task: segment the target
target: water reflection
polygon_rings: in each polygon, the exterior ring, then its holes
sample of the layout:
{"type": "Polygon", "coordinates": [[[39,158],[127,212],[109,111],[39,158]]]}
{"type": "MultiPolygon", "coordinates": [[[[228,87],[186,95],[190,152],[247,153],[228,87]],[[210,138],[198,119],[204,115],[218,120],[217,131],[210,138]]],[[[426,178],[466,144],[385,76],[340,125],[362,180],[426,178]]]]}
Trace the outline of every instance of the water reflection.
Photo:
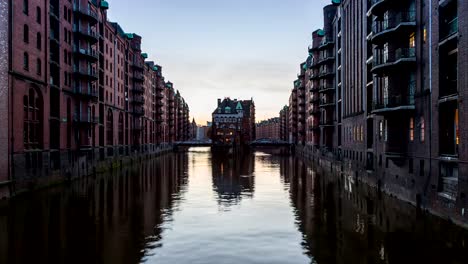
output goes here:
{"type": "Polygon", "coordinates": [[[314,262],[321,263],[468,263],[468,255],[466,244],[468,238],[467,231],[453,225],[447,221],[417,211],[414,207],[360,184],[352,178],[346,178],[327,171],[320,170],[316,172],[299,160],[291,159],[284,163],[283,177],[290,180],[291,197],[297,216],[299,229],[304,235],[303,247],[314,262]]]}
{"type": "Polygon", "coordinates": [[[231,205],[238,204],[242,198],[251,198],[254,193],[254,185],[255,179],[253,174],[254,170],[254,155],[246,150],[240,150],[231,154],[225,151],[217,152],[212,155],[212,173],[213,189],[217,195],[217,200],[220,206],[222,206],[226,209],[231,205]]]}
{"type": "Polygon", "coordinates": [[[170,221],[173,212],[180,202],[180,194],[186,186],[187,176],[184,171],[188,163],[184,154],[166,156],[147,163],[140,164],[104,175],[88,178],[63,186],[38,192],[13,200],[8,208],[4,209],[0,217],[0,226],[5,227],[0,234],[0,249],[7,254],[0,254],[0,263],[137,263],[144,257],[147,250],[146,245],[156,240],[160,240],[161,230],[157,228],[164,221],[170,221]]]}
{"type": "Polygon", "coordinates": [[[207,148],[196,148],[189,151],[172,154],[100,175],[16,198],[7,207],[0,207],[0,263],[222,263],[468,263],[468,252],[466,246],[467,232],[447,222],[417,211],[413,207],[361,185],[353,179],[316,168],[294,157],[273,155],[267,150],[252,152],[245,151],[232,154],[213,153],[207,148]]]}

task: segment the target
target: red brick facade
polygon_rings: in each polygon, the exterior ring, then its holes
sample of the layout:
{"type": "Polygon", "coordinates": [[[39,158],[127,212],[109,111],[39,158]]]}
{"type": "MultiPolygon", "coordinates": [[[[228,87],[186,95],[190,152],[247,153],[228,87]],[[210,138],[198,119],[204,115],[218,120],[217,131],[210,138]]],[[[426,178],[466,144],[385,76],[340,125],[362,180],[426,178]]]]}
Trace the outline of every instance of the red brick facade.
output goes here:
{"type": "Polygon", "coordinates": [[[280,138],[280,119],[278,118],[273,118],[268,120],[262,121],[256,124],[256,139],[266,139],[279,140],[280,138]]]}
{"type": "MultiPolygon", "coordinates": [[[[11,17],[7,24],[11,27],[11,35],[8,39],[11,48],[7,54],[1,54],[2,61],[10,61],[9,69],[0,71],[0,78],[9,70],[8,97],[10,111],[1,111],[10,114],[4,119],[9,121],[10,140],[0,155],[0,164],[7,164],[10,158],[11,174],[0,174],[0,188],[5,181],[13,180],[18,183],[15,187],[19,190],[27,185],[58,180],[65,175],[70,177],[88,174],[99,167],[97,163],[108,160],[115,162],[131,155],[150,154],[158,152],[163,144],[171,143],[177,140],[187,140],[189,135],[189,112],[188,105],[171,83],[164,81],[161,66],[146,60],[148,56],[141,51],[141,37],[133,33],[127,33],[116,23],[108,21],[107,14],[109,3],[101,0],[76,0],[72,1],[58,0],[13,0],[9,9],[2,9],[2,17],[10,9],[11,17]],[[8,159],[1,158],[6,152],[8,159]]],[[[0,28],[2,34],[7,28],[0,28]]]]}

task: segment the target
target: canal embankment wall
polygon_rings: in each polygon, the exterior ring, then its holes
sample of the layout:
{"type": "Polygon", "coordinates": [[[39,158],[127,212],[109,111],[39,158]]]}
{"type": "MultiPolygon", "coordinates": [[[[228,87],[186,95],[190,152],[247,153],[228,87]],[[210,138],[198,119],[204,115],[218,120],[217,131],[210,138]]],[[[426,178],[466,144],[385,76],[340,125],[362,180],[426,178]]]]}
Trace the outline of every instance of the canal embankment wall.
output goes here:
{"type": "Polygon", "coordinates": [[[173,152],[175,148],[173,144],[161,144],[159,145],[149,145],[141,146],[138,150],[127,147],[123,147],[97,148],[91,151],[87,151],[87,155],[79,155],[76,153],[65,151],[59,152],[60,158],[60,164],[55,164],[50,161],[51,153],[42,153],[39,159],[35,158],[34,162],[40,162],[39,166],[30,166],[31,156],[25,154],[21,157],[16,157],[13,169],[13,179],[10,185],[10,189],[11,197],[34,190],[48,187],[66,182],[80,179],[95,174],[103,173],[107,171],[122,168],[145,160],[149,160],[168,153],[173,152]]]}
{"type": "Polygon", "coordinates": [[[365,184],[378,193],[380,192],[397,199],[403,203],[411,204],[417,210],[422,210],[463,227],[468,229],[468,214],[464,212],[466,210],[464,201],[455,201],[444,196],[437,192],[437,189],[431,188],[430,184],[432,181],[431,177],[426,178],[422,177],[418,179],[412,174],[398,169],[398,164],[386,161],[379,164],[378,168],[372,170],[362,165],[359,159],[353,160],[328,152],[319,150],[312,146],[304,145],[294,145],[294,153],[317,168],[317,170],[327,172],[327,175],[334,175],[338,178],[346,179],[365,184]]]}

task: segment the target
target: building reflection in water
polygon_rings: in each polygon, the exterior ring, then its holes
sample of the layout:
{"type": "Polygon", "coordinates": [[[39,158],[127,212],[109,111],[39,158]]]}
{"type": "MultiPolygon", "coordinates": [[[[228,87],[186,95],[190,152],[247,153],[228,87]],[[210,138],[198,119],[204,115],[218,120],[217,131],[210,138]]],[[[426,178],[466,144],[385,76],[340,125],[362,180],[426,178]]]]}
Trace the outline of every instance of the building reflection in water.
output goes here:
{"type": "Polygon", "coordinates": [[[245,150],[239,150],[229,154],[228,151],[217,151],[211,154],[212,166],[213,189],[217,196],[218,203],[223,210],[228,210],[229,206],[237,204],[241,201],[242,198],[249,198],[253,197],[255,184],[254,171],[255,157],[252,152],[245,150]]]}
{"type": "Polygon", "coordinates": [[[171,221],[172,212],[177,209],[186,186],[188,161],[186,153],[172,154],[127,168],[117,169],[112,172],[87,178],[62,186],[21,196],[11,201],[7,208],[0,212],[0,263],[89,263],[91,259],[98,263],[138,263],[146,258],[145,254],[152,248],[162,246],[157,242],[161,240],[162,231],[160,227],[163,222],[171,221]]]}
{"type": "Polygon", "coordinates": [[[468,263],[468,253],[467,249],[468,235],[467,231],[446,221],[416,210],[415,207],[378,192],[374,189],[362,184],[353,178],[333,174],[330,169],[317,172],[298,159],[282,159],[281,166],[281,174],[290,190],[290,196],[296,212],[298,229],[304,234],[303,247],[314,263],[468,263]]]}

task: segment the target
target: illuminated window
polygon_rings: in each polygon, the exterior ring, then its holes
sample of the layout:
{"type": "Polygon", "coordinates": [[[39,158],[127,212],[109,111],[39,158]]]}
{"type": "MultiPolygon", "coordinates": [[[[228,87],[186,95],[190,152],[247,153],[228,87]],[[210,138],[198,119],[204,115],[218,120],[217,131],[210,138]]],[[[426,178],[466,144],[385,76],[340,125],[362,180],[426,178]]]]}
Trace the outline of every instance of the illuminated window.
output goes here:
{"type": "Polygon", "coordinates": [[[409,137],[411,142],[414,141],[414,118],[410,118],[409,133],[409,137]]]}
{"type": "Polygon", "coordinates": [[[410,48],[414,48],[415,46],[415,33],[411,33],[409,40],[409,46],[410,48]]]}

